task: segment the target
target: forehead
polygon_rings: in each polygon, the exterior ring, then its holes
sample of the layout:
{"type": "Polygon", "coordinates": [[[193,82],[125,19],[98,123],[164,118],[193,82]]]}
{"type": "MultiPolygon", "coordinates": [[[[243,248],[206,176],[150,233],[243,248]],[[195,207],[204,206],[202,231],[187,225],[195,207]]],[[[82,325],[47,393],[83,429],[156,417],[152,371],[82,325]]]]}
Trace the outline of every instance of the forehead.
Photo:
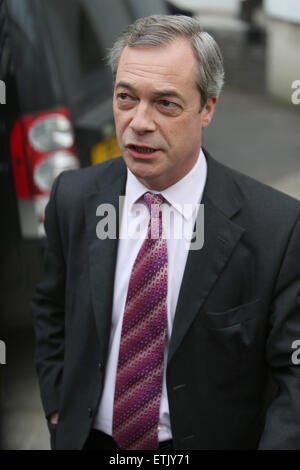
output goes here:
{"type": "Polygon", "coordinates": [[[169,44],[161,46],[152,47],[134,46],[132,47],[126,46],[121,54],[116,77],[116,83],[121,80],[125,79],[131,81],[134,86],[143,83],[150,85],[171,85],[179,87],[195,86],[196,70],[197,62],[191,45],[186,39],[178,38],[169,44]]]}

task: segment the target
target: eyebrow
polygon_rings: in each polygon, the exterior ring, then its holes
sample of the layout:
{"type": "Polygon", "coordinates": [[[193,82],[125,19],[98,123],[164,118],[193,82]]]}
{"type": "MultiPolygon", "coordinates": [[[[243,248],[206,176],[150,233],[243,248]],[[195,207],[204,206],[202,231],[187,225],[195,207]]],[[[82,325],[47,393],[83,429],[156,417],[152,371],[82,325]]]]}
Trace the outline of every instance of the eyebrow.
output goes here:
{"type": "MultiPolygon", "coordinates": [[[[161,90],[153,91],[152,95],[160,97],[167,96],[171,96],[175,97],[179,99],[184,103],[185,103],[185,101],[181,94],[180,94],[176,91],[172,89],[163,89],[161,90]]],[[[135,93],[137,93],[137,89],[135,87],[128,83],[123,81],[121,81],[116,84],[116,89],[121,88],[126,88],[130,90],[135,93]]]]}

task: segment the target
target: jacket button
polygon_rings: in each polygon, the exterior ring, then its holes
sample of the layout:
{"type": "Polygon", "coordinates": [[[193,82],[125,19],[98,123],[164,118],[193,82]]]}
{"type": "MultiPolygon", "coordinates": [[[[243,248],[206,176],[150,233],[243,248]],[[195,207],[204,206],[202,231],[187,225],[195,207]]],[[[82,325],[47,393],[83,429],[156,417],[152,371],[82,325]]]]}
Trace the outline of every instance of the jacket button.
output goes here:
{"type": "Polygon", "coordinates": [[[103,369],[103,364],[101,361],[98,365],[99,370],[102,371],[103,369]]]}
{"type": "Polygon", "coordinates": [[[91,417],[93,413],[93,410],[90,406],[88,409],[88,413],[89,417],[91,417]]]}

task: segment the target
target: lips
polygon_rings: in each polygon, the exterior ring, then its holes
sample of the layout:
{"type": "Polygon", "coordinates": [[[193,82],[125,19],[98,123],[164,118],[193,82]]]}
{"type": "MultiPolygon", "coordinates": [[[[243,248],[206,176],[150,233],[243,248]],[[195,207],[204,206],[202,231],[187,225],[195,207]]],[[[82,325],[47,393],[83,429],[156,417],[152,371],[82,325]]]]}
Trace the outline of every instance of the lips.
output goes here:
{"type": "Polygon", "coordinates": [[[129,144],[125,147],[131,152],[132,156],[133,154],[136,158],[137,156],[144,157],[150,157],[154,155],[158,150],[158,149],[149,146],[143,145],[133,144],[129,144]]]}
{"type": "Polygon", "coordinates": [[[155,149],[148,147],[144,147],[132,145],[132,146],[129,147],[136,151],[142,153],[151,153],[155,151],[157,149],[155,149]]]}

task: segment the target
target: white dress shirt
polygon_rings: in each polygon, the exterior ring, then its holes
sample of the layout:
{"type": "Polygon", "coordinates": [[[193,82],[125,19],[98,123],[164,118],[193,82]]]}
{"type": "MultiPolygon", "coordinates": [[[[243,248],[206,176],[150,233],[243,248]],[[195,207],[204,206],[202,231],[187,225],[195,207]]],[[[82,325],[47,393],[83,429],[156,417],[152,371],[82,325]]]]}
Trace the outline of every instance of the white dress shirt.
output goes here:
{"type": "MultiPolygon", "coordinates": [[[[160,192],[166,201],[162,206],[162,218],[163,228],[167,240],[168,260],[168,280],[167,311],[168,325],[164,361],[164,368],[159,423],[159,441],[172,439],[169,414],[169,408],[166,384],[166,369],[168,350],[178,297],[189,250],[189,244],[187,238],[191,239],[198,208],[201,201],[207,174],[207,166],[205,157],[201,148],[198,160],[190,172],[175,184],[160,192]],[[195,210],[190,210],[191,205],[195,210]]],[[[127,168],[127,179],[123,210],[121,220],[114,284],[112,319],[111,329],[103,392],[93,425],[93,427],[102,431],[112,436],[112,428],[115,382],[123,317],[128,287],[133,264],[146,235],[150,215],[142,196],[149,190],[127,168]]],[[[150,191],[154,193],[159,191],[150,191]]]]}

